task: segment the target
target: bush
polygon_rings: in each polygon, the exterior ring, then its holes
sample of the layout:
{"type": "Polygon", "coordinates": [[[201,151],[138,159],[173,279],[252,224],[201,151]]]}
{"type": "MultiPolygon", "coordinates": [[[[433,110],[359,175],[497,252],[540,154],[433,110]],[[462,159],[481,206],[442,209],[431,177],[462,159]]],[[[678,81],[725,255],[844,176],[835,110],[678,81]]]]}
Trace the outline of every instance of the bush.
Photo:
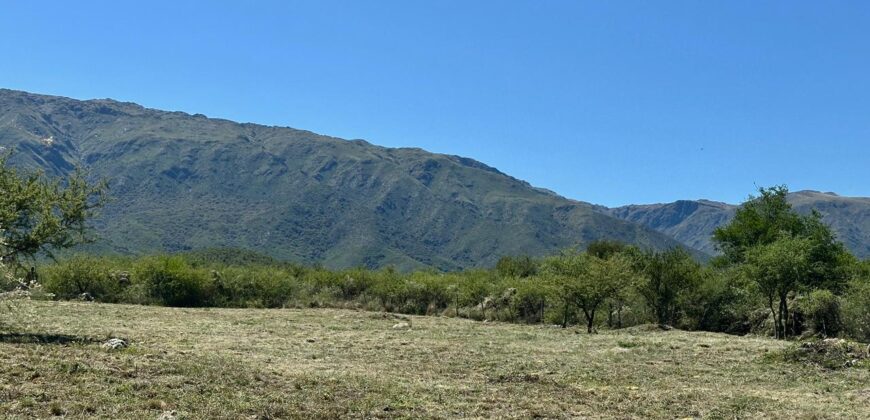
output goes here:
{"type": "Polygon", "coordinates": [[[213,303],[218,306],[225,307],[246,307],[269,308],[283,307],[299,288],[297,280],[293,274],[280,268],[260,266],[249,266],[247,267],[227,267],[219,271],[213,269],[210,273],[213,290],[213,303]]]}
{"type": "Polygon", "coordinates": [[[533,277],[526,279],[520,279],[511,283],[509,286],[516,289],[516,293],[510,302],[511,306],[510,315],[512,315],[511,321],[519,321],[527,323],[537,323],[543,321],[543,312],[545,312],[548,304],[547,297],[547,291],[538,279],[533,277]]]}
{"type": "Polygon", "coordinates": [[[79,255],[42,269],[42,282],[47,292],[54,293],[57,297],[67,299],[75,298],[85,293],[90,295],[97,300],[107,302],[117,302],[119,292],[123,287],[118,278],[112,275],[112,265],[106,259],[83,255],[79,255]]]}
{"type": "Polygon", "coordinates": [[[164,305],[188,307],[193,306],[206,306],[210,304],[209,288],[211,284],[208,271],[201,269],[193,269],[181,256],[161,256],[143,259],[134,269],[134,276],[146,285],[146,288],[151,296],[164,305]]]}
{"type": "Polygon", "coordinates": [[[870,342],[870,279],[866,278],[857,278],[852,281],[847,290],[842,307],[842,318],[845,325],[845,329],[849,336],[865,342],[870,342]]]}
{"type": "Polygon", "coordinates": [[[808,322],[812,332],[828,337],[835,337],[842,331],[842,323],[840,313],[840,305],[839,298],[830,291],[826,290],[814,290],[800,302],[797,309],[803,314],[804,319],[808,322]]]}

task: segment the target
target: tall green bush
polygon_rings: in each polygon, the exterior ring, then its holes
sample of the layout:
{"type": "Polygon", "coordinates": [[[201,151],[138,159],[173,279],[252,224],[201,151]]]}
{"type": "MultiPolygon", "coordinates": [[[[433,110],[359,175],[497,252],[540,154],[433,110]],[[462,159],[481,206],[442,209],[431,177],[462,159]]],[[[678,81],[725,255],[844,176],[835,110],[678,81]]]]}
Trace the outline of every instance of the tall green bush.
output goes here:
{"type": "Polygon", "coordinates": [[[46,267],[42,271],[42,283],[46,290],[63,299],[71,299],[87,294],[97,300],[108,302],[116,302],[123,285],[119,278],[113,275],[113,266],[109,260],[86,255],[77,255],[70,258],[46,267]]]}
{"type": "Polygon", "coordinates": [[[212,285],[208,270],[202,269],[194,269],[181,256],[159,256],[144,259],[135,266],[134,276],[144,283],[151,296],[164,305],[173,306],[208,306],[210,302],[210,286],[212,285]]]}
{"type": "Polygon", "coordinates": [[[853,338],[866,342],[870,342],[870,276],[854,278],[850,283],[844,298],[842,313],[843,320],[846,332],[853,338]]]}

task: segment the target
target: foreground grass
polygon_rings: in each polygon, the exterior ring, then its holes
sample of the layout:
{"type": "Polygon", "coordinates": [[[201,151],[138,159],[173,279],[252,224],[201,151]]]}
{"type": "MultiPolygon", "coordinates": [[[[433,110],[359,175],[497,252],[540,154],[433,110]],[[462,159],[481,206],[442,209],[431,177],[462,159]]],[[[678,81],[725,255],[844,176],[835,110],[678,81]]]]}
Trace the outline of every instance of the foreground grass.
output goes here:
{"type": "Polygon", "coordinates": [[[180,418],[391,417],[614,417],[623,418],[734,417],[870,418],[870,370],[861,368],[826,371],[810,366],[780,363],[763,356],[786,345],[769,339],[637,328],[593,335],[550,327],[487,323],[435,317],[411,317],[412,330],[392,329],[400,321],[387,314],[326,309],[286,310],[183,309],[68,302],[21,302],[15,312],[0,315],[8,326],[0,334],[0,417],[66,417],[155,418],[165,411],[176,410],[180,418]],[[100,342],[110,336],[130,339],[132,347],[118,351],[101,350],[100,342]]]}

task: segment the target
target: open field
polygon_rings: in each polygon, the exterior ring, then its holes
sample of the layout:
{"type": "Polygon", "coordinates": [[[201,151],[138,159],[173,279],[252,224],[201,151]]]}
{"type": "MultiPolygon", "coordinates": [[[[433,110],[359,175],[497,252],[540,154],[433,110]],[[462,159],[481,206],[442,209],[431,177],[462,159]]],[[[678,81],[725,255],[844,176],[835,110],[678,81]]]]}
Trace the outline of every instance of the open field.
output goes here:
{"type": "Polygon", "coordinates": [[[3,307],[3,331],[0,335],[0,417],[69,417],[156,418],[166,411],[176,410],[179,418],[408,417],[556,417],[679,418],[683,417],[870,418],[870,369],[860,368],[826,371],[813,367],[772,361],[764,356],[787,345],[770,339],[637,328],[593,335],[579,334],[573,329],[491,323],[436,317],[410,317],[411,330],[393,329],[401,321],[388,314],[328,309],[282,310],[185,309],[69,302],[21,301],[13,314],[3,307]],[[101,350],[100,343],[110,336],[130,339],[132,347],[117,351],[101,350]]]}

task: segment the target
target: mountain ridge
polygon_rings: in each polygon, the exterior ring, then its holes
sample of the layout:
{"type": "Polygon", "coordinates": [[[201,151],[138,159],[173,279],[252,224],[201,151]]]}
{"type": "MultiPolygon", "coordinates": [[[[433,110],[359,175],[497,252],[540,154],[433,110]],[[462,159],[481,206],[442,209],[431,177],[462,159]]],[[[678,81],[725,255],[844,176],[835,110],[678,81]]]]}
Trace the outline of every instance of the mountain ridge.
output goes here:
{"type": "Polygon", "coordinates": [[[582,246],[596,239],[613,239],[658,249],[680,246],[677,241],[646,227],[605,215],[589,203],[568,199],[515,178],[471,158],[428,152],[418,148],[387,148],[359,140],[345,140],[293,128],[236,122],[177,111],[160,111],[129,102],[102,99],[82,101],[58,96],[41,95],[0,89],[0,146],[16,149],[12,164],[43,169],[54,175],[63,175],[79,165],[87,167],[96,177],[109,179],[114,198],[94,224],[104,239],[95,249],[130,254],[226,246],[254,249],[282,259],[336,267],[393,265],[405,269],[428,267],[449,270],[492,265],[501,255],[516,254],[544,255],[568,246],[582,246]]]}

